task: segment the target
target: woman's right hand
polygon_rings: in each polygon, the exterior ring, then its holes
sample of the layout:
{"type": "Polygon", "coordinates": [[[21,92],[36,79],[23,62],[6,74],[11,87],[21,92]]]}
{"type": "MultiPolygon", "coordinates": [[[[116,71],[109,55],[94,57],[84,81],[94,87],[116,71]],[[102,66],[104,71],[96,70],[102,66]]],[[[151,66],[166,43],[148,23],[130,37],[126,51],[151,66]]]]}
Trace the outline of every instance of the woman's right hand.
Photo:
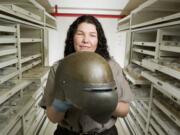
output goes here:
{"type": "Polygon", "coordinates": [[[55,123],[59,123],[64,119],[65,113],[68,109],[72,108],[73,106],[70,102],[66,101],[63,101],[55,98],[53,101],[52,105],[47,107],[47,116],[51,122],[55,123]]]}

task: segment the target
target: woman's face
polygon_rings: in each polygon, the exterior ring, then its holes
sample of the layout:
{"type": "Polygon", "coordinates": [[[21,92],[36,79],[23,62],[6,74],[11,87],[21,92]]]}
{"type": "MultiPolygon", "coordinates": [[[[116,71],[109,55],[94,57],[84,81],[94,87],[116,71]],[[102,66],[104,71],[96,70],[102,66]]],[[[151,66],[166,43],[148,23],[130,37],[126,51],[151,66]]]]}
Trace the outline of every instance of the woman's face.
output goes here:
{"type": "Polygon", "coordinates": [[[95,51],[97,47],[98,41],[98,37],[96,29],[96,26],[92,24],[88,23],[84,23],[86,22],[79,24],[79,25],[76,32],[74,36],[74,47],[76,52],[85,51],[91,52],[95,52],[95,51]]]}

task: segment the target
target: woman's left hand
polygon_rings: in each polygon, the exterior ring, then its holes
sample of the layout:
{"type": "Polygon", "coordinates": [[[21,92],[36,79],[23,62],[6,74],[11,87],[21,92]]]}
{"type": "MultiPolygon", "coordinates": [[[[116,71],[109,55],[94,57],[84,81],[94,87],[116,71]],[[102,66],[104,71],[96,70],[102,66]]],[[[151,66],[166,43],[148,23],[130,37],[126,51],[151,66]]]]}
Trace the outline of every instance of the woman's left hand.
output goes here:
{"type": "Polygon", "coordinates": [[[129,103],[121,101],[119,101],[117,105],[115,110],[114,111],[112,115],[115,117],[124,117],[128,114],[129,110],[129,103]]]}

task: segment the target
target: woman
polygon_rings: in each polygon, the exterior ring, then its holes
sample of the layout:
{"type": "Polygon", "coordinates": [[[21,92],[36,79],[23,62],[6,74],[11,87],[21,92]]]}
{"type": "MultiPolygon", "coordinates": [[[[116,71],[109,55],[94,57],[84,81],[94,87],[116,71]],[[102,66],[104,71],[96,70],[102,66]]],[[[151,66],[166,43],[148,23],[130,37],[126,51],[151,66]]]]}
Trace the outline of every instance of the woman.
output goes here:
{"type": "Polygon", "coordinates": [[[121,67],[109,56],[107,41],[105,37],[104,32],[101,25],[98,20],[94,17],[89,15],[83,15],[76,19],[71,25],[68,31],[67,36],[65,43],[66,43],[64,54],[65,57],[75,52],[87,51],[90,52],[95,52],[99,54],[107,60],[112,70],[115,82],[116,82],[118,93],[118,103],[114,111],[110,120],[106,124],[101,124],[93,120],[85,114],[80,114],[77,110],[69,111],[72,106],[69,104],[64,102],[63,105],[65,107],[65,111],[57,111],[53,105],[54,101],[53,100],[54,93],[53,90],[54,82],[54,78],[58,64],[55,64],[51,69],[41,106],[46,107],[47,111],[47,115],[50,120],[54,123],[59,123],[54,135],[77,135],[85,133],[91,135],[91,134],[106,135],[117,135],[117,130],[115,124],[117,117],[124,117],[128,114],[129,108],[129,103],[132,99],[132,94],[131,94],[129,86],[127,82],[124,78],[121,67]]]}

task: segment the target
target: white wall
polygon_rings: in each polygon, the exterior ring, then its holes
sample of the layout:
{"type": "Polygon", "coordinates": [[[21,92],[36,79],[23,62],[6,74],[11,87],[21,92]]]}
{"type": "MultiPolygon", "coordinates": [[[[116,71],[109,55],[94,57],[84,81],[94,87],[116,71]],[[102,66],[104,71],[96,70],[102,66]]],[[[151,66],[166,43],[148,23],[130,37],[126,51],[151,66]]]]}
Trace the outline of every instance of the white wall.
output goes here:
{"type": "Polygon", "coordinates": [[[62,53],[60,52],[61,48],[60,44],[59,46],[60,41],[59,34],[60,34],[59,31],[49,28],[46,28],[44,34],[44,52],[45,56],[44,54],[45,59],[43,60],[45,60],[44,63],[45,66],[51,66],[62,57],[61,55],[62,53]]]}
{"type": "MultiPolygon", "coordinates": [[[[124,39],[120,40],[118,39],[117,26],[117,19],[109,18],[98,18],[98,19],[101,23],[105,32],[105,33],[107,40],[109,48],[110,55],[114,57],[117,62],[123,67],[124,65],[124,58],[123,56],[125,52],[124,45],[124,39]]],[[[58,30],[59,40],[59,44],[58,51],[56,50],[54,50],[54,52],[58,53],[59,58],[63,58],[63,54],[64,50],[65,40],[67,32],[68,29],[70,24],[77,18],[75,17],[57,17],[58,30]]],[[[51,53],[52,55],[56,55],[55,53],[51,53]]],[[[51,48],[51,50],[55,49],[57,48],[51,48]]],[[[52,47],[54,46],[49,46],[52,47]]],[[[53,59],[53,56],[52,57],[53,59]]]]}

